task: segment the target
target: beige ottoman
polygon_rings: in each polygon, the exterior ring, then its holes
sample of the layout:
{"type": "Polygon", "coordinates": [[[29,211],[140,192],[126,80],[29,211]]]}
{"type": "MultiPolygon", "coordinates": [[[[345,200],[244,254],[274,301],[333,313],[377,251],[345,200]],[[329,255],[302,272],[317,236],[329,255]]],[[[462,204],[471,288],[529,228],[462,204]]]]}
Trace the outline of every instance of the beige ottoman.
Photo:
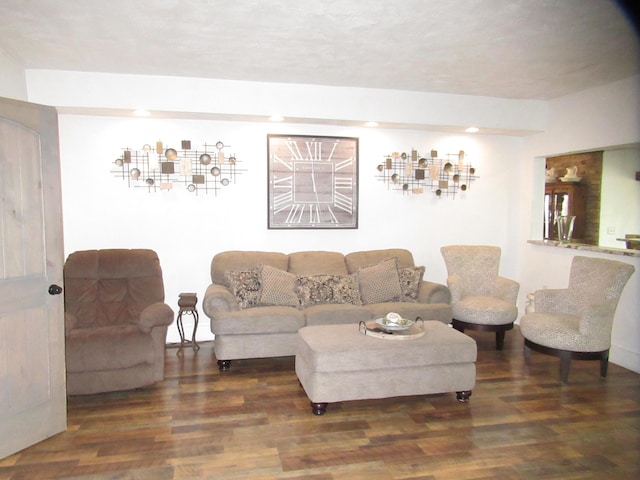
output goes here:
{"type": "Polygon", "coordinates": [[[295,370],[301,384],[311,401],[313,413],[319,415],[325,413],[328,403],[341,401],[456,392],[459,401],[467,401],[475,384],[477,346],[474,340],[438,321],[428,321],[424,323],[425,335],[409,340],[380,339],[361,333],[357,325],[323,325],[302,327],[299,331],[295,362],[295,370]]]}

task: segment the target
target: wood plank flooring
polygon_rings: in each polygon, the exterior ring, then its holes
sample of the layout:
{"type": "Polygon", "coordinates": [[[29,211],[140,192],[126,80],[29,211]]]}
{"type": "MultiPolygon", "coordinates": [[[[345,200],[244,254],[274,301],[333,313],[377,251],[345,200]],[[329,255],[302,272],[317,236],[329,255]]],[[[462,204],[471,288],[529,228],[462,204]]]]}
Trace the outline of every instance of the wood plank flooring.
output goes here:
{"type": "Polygon", "coordinates": [[[324,417],[312,415],[308,400],[295,377],[293,357],[235,361],[228,372],[219,373],[210,343],[204,343],[197,354],[188,348],[178,357],[175,347],[166,349],[166,380],[149,389],[69,398],[67,431],[0,461],[0,479],[149,480],[188,479],[308,479],[312,480],[465,479],[531,479],[640,478],[640,375],[611,364],[606,381],[599,378],[599,362],[573,361],[568,386],[559,383],[559,359],[533,352],[531,367],[524,366],[521,336],[517,328],[507,334],[503,352],[495,351],[493,334],[468,331],[479,345],[477,385],[468,404],[457,403],[454,394],[408,397],[330,404],[324,417]]]}

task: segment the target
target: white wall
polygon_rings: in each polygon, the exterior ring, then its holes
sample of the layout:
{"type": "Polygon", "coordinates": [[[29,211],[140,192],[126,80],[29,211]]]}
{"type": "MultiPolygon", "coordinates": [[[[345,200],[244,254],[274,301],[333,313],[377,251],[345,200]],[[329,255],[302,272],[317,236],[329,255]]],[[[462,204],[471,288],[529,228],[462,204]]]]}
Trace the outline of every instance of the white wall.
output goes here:
{"type": "Polygon", "coordinates": [[[27,88],[24,68],[11,56],[6,52],[0,49],[0,80],[0,96],[20,100],[27,100],[27,88]]]}
{"type": "Polygon", "coordinates": [[[640,149],[636,147],[611,150],[603,152],[603,163],[601,193],[599,245],[617,248],[624,248],[625,243],[618,240],[626,234],[640,233],[640,183],[636,179],[636,172],[640,172],[640,149]]]}
{"type": "Polygon", "coordinates": [[[200,118],[214,114],[222,118],[237,117],[249,117],[265,119],[276,113],[288,118],[314,123],[314,119],[322,119],[324,123],[342,124],[375,120],[383,124],[399,126],[447,128],[456,127],[460,131],[471,125],[490,131],[510,132],[516,135],[538,133],[545,129],[547,120],[546,101],[507,99],[473,96],[358,88],[252,82],[180,77],[169,77],[41,70],[27,70],[27,79],[30,101],[62,107],[67,111],[86,108],[128,110],[139,108],[178,113],[183,117],[200,118]]]}
{"type": "MultiPolygon", "coordinates": [[[[513,277],[517,274],[512,206],[517,203],[518,183],[512,181],[523,140],[513,137],[438,134],[414,131],[358,129],[339,127],[185,120],[162,120],[70,115],[60,115],[63,204],[66,254],[82,249],[120,247],[145,247],[157,250],[163,267],[167,301],[176,308],[178,292],[195,291],[201,298],[210,281],[209,266],[213,254],[228,249],[251,249],[289,252],[320,249],[344,252],[373,248],[406,247],[413,252],[416,262],[427,267],[426,278],[440,282],[446,280],[446,270],[439,251],[440,246],[452,243],[479,243],[500,245],[504,250],[503,274],[513,277]],[[354,230],[326,231],[284,231],[267,229],[266,137],[267,133],[293,133],[319,135],[355,136],[360,139],[359,228],[354,230]],[[205,142],[214,143],[220,139],[231,148],[246,171],[217,195],[194,195],[182,189],[149,194],[145,189],[129,189],[123,181],[112,176],[113,160],[119,156],[123,147],[139,148],[144,144],[161,140],[167,145],[178,146],[183,139],[191,139],[193,148],[205,142]],[[388,189],[376,176],[376,165],[391,151],[408,151],[412,148],[425,152],[434,149],[453,152],[463,149],[474,161],[480,178],[472,183],[470,189],[451,198],[438,198],[432,194],[410,196],[388,189]]],[[[206,316],[199,329],[199,339],[212,338],[206,316]]],[[[177,331],[172,326],[169,341],[176,341],[177,331]]]]}
{"type": "MultiPolygon", "coordinates": [[[[277,86],[165,78],[134,78],[35,71],[27,73],[30,101],[68,107],[132,108],[142,106],[185,113],[184,104],[197,113],[247,111],[264,114],[277,112],[307,118],[369,120],[371,112],[382,115],[375,120],[427,125],[463,125],[482,121],[486,126],[530,134],[544,129],[544,133],[532,136],[464,135],[455,140],[449,134],[408,130],[372,130],[326,125],[276,124],[182,120],[138,120],[114,117],[62,115],[60,119],[65,225],[65,247],[68,253],[81,248],[128,247],[145,246],[158,250],[165,272],[168,301],[174,304],[180,291],[197,291],[201,296],[208,283],[209,262],[214,253],[230,248],[290,251],[320,248],[345,252],[363,249],[402,246],[413,250],[417,263],[427,265],[427,279],[444,282],[446,273],[439,251],[440,246],[452,243],[494,244],[503,247],[502,273],[521,282],[519,308],[522,313],[526,294],[539,288],[566,285],[570,260],[579,251],[530,245],[527,239],[541,239],[545,156],[637,143],[640,139],[638,87],[640,76],[545,103],[440,95],[366,91],[321,87],[277,86]],[[360,229],[349,231],[269,231],[266,227],[266,133],[288,133],[355,136],[360,138],[360,229]],[[220,139],[233,146],[248,171],[239,177],[238,183],[216,197],[194,197],[182,192],[151,194],[127,188],[109,176],[110,164],[123,147],[152,142],[158,139],[170,144],[187,138],[195,143],[220,139]],[[385,153],[413,148],[442,150],[448,144],[476,154],[480,178],[467,193],[453,200],[388,192],[375,177],[375,167],[385,153]],[[148,101],[143,105],[133,104],[138,98],[148,101]]],[[[635,273],[624,292],[615,320],[611,361],[640,372],[639,307],[640,273],[635,273]]],[[[588,253],[634,264],[639,271],[638,258],[588,253]]],[[[203,318],[202,339],[208,329],[203,318]]]]}
{"type": "Polygon", "coordinates": [[[544,187],[544,157],[580,151],[603,149],[609,147],[634,144],[640,141],[640,88],[640,76],[557,99],[550,102],[550,125],[546,133],[526,138],[524,152],[525,176],[533,181],[524,182],[519,203],[522,207],[521,238],[519,243],[521,266],[518,276],[521,283],[521,295],[543,287],[566,288],[571,260],[576,255],[585,255],[620,261],[633,265],[636,269],[622,294],[615,317],[610,361],[640,373],[640,258],[527,244],[525,239],[541,239],[543,211],[542,206],[544,187]]]}

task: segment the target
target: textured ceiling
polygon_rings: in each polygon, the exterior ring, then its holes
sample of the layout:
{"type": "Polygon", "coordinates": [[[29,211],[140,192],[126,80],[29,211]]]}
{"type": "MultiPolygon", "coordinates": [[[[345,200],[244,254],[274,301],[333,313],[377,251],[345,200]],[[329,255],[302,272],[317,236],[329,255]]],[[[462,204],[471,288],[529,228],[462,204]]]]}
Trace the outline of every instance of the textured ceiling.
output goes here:
{"type": "Polygon", "coordinates": [[[613,0],[177,0],[62,0],[1,0],[0,5],[0,48],[28,69],[47,69],[196,77],[254,81],[362,87],[528,99],[549,99],[639,74],[638,38],[631,22],[613,0]]]}

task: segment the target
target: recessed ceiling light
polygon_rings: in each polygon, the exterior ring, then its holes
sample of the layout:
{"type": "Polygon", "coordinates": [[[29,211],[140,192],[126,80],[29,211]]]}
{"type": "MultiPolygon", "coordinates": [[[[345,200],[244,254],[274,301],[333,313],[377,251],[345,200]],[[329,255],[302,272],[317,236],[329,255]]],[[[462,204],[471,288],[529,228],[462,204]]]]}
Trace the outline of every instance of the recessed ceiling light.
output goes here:
{"type": "Polygon", "coordinates": [[[275,114],[269,117],[269,119],[270,121],[275,122],[281,122],[285,119],[280,115],[275,114]]]}
{"type": "Polygon", "coordinates": [[[378,127],[379,125],[379,123],[374,121],[369,121],[365,123],[365,127],[378,127]]]}
{"type": "Polygon", "coordinates": [[[143,117],[150,116],[150,112],[148,110],[142,109],[138,109],[133,112],[133,114],[136,116],[143,117]]]}
{"type": "Polygon", "coordinates": [[[477,133],[479,130],[479,128],[475,127],[470,127],[465,130],[468,133],[477,133]]]}

